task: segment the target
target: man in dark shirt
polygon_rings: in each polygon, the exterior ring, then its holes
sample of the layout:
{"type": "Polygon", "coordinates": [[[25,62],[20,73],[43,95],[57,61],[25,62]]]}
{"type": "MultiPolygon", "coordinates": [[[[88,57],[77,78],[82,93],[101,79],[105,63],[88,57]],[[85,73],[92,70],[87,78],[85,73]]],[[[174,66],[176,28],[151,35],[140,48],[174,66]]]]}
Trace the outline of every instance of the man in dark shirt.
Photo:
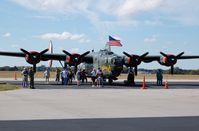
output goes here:
{"type": "Polygon", "coordinates": [[[30,89],[35,89],[34,86],[34,72],[32,66],[29,70],[29,74],[30,84],[30,89]]]}

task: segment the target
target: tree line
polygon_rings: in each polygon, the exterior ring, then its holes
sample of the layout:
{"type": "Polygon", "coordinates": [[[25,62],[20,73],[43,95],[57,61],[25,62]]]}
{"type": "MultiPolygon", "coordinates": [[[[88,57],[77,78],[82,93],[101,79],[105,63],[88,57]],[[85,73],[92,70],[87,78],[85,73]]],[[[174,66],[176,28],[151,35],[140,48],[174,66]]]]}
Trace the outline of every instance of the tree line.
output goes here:
{"type": "MultiPolygon", "coordinates": [[[[4,67],[0,67],[0,71],[21,71],[25,68],[29,68],[32,66],[11,66],[13,67],[9,66],[2,66],[4,67]]],[[[39,66],[35,69],[40,72],[40,71],[44,71],[48,68],[44,65],[40,65],[42,66],[39,66]]],[[[51,71],[55,71],[56,69],[57,68],[53,67],[52,66],[51,71]]]]}
{"type": "MultiPolygon", "coordinates": [[[[186,70],[188,69],[182,69],[178,67],[175,67],[174,70],[174,74],[184,74],[199,75],[199,69],[194,69],[190,70],[192,69],[186,70]]],[[[0,71],[22,71],[24,67],[29,68],[28,66],[3,66],[4,67],[0,67],[0,71]]],[[[138,72],[142,73],[151,74],[155,74],[157,70],[158,69],[148,69],[140,68],[139,67],[138,72]]],[[[38,72],[42,72],[46,70],[47,67],[44,65],[40,65],[42,66],[38,66],[37,69],[38,72]]],[[[166,69],[168,70],[162,70],[164,74],[168,74],[170,73],[170,69],[166,69]]],[[[125,66],[122,73],[126,73],[128,72],[128,68],[126,67],[125,66]]],[[[51,67],[50,70],[52,71],[56,71],[56,69],[57,67],[51,67]]],[[[58,67],[61,71],[62,67],[58,67]]]]}

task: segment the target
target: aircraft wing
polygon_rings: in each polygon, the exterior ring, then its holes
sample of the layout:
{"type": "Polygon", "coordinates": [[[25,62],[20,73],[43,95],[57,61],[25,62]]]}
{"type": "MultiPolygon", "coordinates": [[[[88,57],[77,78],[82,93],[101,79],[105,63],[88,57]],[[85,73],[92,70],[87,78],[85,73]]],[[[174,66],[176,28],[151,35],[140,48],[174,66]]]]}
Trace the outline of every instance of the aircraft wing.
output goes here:
{"type": "Polygon", "coordinates": [[[41,57],[42,60],[54,60],[65,61],[66,59],[66,55],[64,54],[43,54],[41,57]]]}
{"type": "Polygon", "coordinates": [[[85,56],[82,58],[82,62],[89,63],[93,63],[93,55],[87,54],[89,55],[85,56]]]}
{"type": "MultiPolygon", "coordinates": [[[[67,57],[65,54],[43,54],[41,57],[42,60],[53,60],[66,61],[67,57]]],[[[82,59],[82,62],[91,63],[93,62],[93,56],[89,55],[86,56],[85,55],[82,59]]]]}
{"type": "MultiPolygon", "coordinates": [[[[147,56],[143,58],[142,61],[147,63],[148,62],[159,61],[161,57],[162,56],[147,56]]],[[[192,55],[188,56],[189,55],[186,56],[184,55],[176,59],[199,59],[199,56],[190,56],[192,55]]]]}
{"type": "MultiPolygon", "coordinates": [[[[65,61],[66,59],[66,55],[64,54],[44,54],[41,56],[41,60],[54,60],[65,61]]],[[[24,53],[20,52],[4,52],[0,51],[0,57],[1,55],[4,56],[19,57],[26,57],[26,55],[24,53]]],[[[89,55],[82,58],[83,60],[81,61],[88,63],[92,63],[93,60],[93,56],[89,55]]]]}
{"type": "Polygon", "coordinates": [[[0,52],[0,55],[5,56],[19,57],[25,57],[25,54],[21,52],[0,52]]]}
{"type": "MultiPolygon", "coordinates": [[[[58,60],[65,61],[66,59],[66,55],[64,54],[43,54],[41,57],[42,60],[58,60]]],[[[4,56],[19,57],[26,57],[26,55],[24,53],[20,52],[0,52],[0,55],[4,56]]]]}
{"type": "Polygon", "coordinates": [[[155,61],[159,61],[160,60],[160,56],[144,56],[146,57],[142,58],[142,61],[147,63],[150,62],[155,61]]]}
{"type": "Polygon", "coordinates": [[[198,59],[199,57],[199,56],[183,56],[185,55],[181,56],[180,58],[177,59],[198,59]]]}

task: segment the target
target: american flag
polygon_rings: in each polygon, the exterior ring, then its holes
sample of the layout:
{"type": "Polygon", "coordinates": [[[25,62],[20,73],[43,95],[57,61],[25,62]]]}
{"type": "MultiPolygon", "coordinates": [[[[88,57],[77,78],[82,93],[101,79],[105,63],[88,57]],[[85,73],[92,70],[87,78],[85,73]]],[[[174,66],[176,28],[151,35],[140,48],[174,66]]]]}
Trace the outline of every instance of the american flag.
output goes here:
{"type": "Polygon", "coordinates": [[[122,46],[121,41],[114,38],[110,36],[109,37],[109,41],[106,43],[110,46],[122,46]]]}

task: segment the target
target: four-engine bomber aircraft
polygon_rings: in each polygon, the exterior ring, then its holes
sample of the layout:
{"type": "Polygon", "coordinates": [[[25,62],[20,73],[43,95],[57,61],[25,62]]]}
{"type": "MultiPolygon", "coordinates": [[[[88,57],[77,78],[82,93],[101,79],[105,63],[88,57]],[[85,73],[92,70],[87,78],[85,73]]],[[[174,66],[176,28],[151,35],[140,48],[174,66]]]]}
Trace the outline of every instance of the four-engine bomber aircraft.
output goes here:
{"type": "Polygon", "coordinates": [[[68,52],[65,50],[63,50],[63,54],[56,54],[48,53],[47,54],[48,50],[52,51],[52,42],[49,49],[46,49],[40,52],[32,51],[29,52],[24,49],[19,49],[22,51],[20,52],[4,52],[0,51],[0,55],[6,56],[17,57],[24,57],[25,59],[28,63],[33,65],[33,69],[36,73],[36,64],[37,64],[41,61],[53,60],[64,61],[65,65],[74,66],[75,66],[75,71],[77,70],[77,66],[81,63],[85,63],[86,71],[90,71],[94,68],[96,69],[101,68],[104,73],[104,77],[110,81],[108,82],[112,82],[112,80],[117,80],[118,75],[119,76],[123,69],[123,65],[128,66],[126,67],[134,68],[135,74],[136,76],[137,74],[137,68],[141,63],[142,62],[148,63],[154,61],[160,62],[158,63],[165,66],[171,67],[171,74],[173,74],[174,65],[177,63],[177,60],[182,59],[194,59],[199,58],[199,56],[186,56],[185,57],[184,52],[177,54],[179,55],[166,54],[162,52],[160,52],[161,56],[156,56],[148,55],[148,52],[145,53],[139,56],[139,55],[130,54],[126,52],[123,52],[124,56],[120,56],[111,51],[107,49],[101,50],[97,52],[92,51],[92,52],[88,51],[82,54],[72,53],[72,54],[68,52]]]}

